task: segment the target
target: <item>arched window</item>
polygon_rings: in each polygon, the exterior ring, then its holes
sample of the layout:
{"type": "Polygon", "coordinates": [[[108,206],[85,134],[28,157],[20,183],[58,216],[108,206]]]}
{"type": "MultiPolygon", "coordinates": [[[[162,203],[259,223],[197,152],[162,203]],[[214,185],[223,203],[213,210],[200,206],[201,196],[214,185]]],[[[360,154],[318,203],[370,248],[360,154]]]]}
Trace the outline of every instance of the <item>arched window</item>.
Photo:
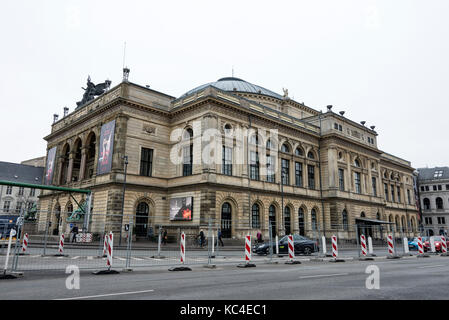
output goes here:
{"type": "Polygon", "coordinates": [[[299,234],[301,235],[305,235],[305,225],[304,216],[304,212],[303,208],[299,208],[298,211],[298,216],[299,234]]]}
{"type": "Polygon", "coordinates": [[[226,135],[230,135],[232,132],[232,126],[230,124],[226,124],[224,127],[224,131],[226,135]]]}
{"type": "Polygon", "coordinates": [[[363,218],[367,217],[366,216],[364,212],[361,212],[361,213],[360,217],[363,218]]]}
{"type": "Polygon", "coordinates": [[[226,202],[222,205],[221,214],[221,227],[222,237],[225,238],[231,238],[232,234],[232,209],[231,205],[227,202],[226,202]]]}
{"type": "Polygon", "coordinates": [[[424,198],[423,201],[424,209],[426,210],[430,210],[430,200],[428,198],[424,198]]]}
{"type": "Polygon", "coordinates": [[[376,214],[376,219],[379,220],[380,220],[380,214],[378,211],[376,214]]]}
{"type": "Polygon", "coordinates": [[[260,228],[260,208],[258,204],[253,204],[252,209],[252,228],[260,228]]]}
{"type": "Polygon", "coordinates": [[[295,154],[297,156],[303,156],[303,154],[304,154],[302,149],[299,147],[297,149],[296,147],[295,154]]]}
{"type": "Polygon", "coordinates": [[[355,159],[354,164],[356,167],[360,167],[360,163],[358,159],[355,159]]]}
{"type": "Polygon", "coordinates": [[[266,149],[269,150],[274,150],[275,148],[273,143],[271,139],[268,139],[266,145],[266,149]]]}
{"type": "Polygon", "coordinates": [[[291,233],[291,228],[290,211],[290,207],[286,206],[284,209],[284,220],[285,234],[288,235],[291,233]]]}
{"type": "Polygon", "coordinates": [[[348,229],[348,215],[346,210],[343,210],[342,215],[342,222],[343,228],[346,232],[348,229]]]}
{"type": "Polygon", "coordinates": [[[400,224],[399,217],[397,216],[395,217],[396,231],[399,232],[400,232],[400,224]]]}
{"type": "Polygon", "coordinates": [[[290,150],[287,144],[284,143],[281,147],[281,152],[288,153],[290,152],[290,150]]]}
{"type": "Polygon", "coordinates": [[[443,202],[442,198],[438,197],[437,197],[435,201],[436,203],[436,208],[439,209],[443,209],[443,202]]]}
{"type": "Polygon", "coordinates": [[[182,150],[183,154],[183,176],[187,176],[192,175],[193,161],[193,129],[189,128],[184,131],[183,136],[183,140],[189,142],[188,144],[183,146],[182,150]]]}
{"type": "Polygon", "coordinates": [[[137,205],[136,212],[136,218],[135,233],[137,237],[146,237],[147,235],[148,226],[149,212],[149,207],[147,203],[145,202],[141,202],[137,205]]]}
{"type": "Polygon", "coordinates": [[[315,159],[314,153],[310,151],[309,151],[307,155],[308,158],[311,159],[315,159]]]}
{"type": "Polygon", "coordinates": [[[275,236],[277,231],[276,226],[276,209],[274,205],[270,205],[269,210],[269,221],[271,225],[272,230],[272,234],[273,238],[275,236]]]}
{"type": "Polygon", "coordinates": [[[88,137],[87,142],[87,148],[86,159],[85,170],[83,174],[84,175],[80,177],[81,181],[83,179],[89,179],[93,177],[95,164],[96,156],[96,137],[95,133],[91,132],[88,137]]]}
{"type": "Polygon", "coordinates": [[[69,159],[70,152],[70,148],[69,144],[66,144],[63,149],[62,156],[62,160],[61,158],[62,164],[62,168],[60,184],[64,184],[69,183],[68,179],[69,159]]]}
{"type": "Polygon", "coordinates": [[[415,228],[414,219],[412,218],[410,219],[411,231],[414,232],[415,232],[415,228]]]}
{"type": "Polygon", "coordinates": [[[73,206],[71,203],[67,205],[67,217],[70,217],[72,215],[73,211],[73,206]]]}
{"type": "Polygon", "coordinates": [[[316,230],[317,228],[317,218],[316,211],[317,210],[313,209],[311,211],[311,218],[312,230],[316,230]]]}
{"type": "Polygon", "coordinates": [[[75,152],[73,161],[72,176],[71,180],[73,181],[77,181],[81,180],[80,176],[81,162],[81,156],[82,158],[81,151],[81,139],[79,138],[75,141],[74,146],[74,150],[75,152]]]}
{"type": "Polygon", "coordinates": [[[404,216],[402,216],[401,221],[402,232],[406,232],[406,220],[404,216]]]}

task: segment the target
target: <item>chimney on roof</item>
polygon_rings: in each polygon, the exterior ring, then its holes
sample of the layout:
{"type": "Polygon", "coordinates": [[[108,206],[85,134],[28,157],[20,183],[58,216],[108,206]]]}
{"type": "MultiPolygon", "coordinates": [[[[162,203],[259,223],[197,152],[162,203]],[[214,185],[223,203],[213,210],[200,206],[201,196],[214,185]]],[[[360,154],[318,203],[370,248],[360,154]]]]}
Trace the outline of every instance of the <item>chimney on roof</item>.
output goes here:
{"type": "Polygon", "coordinates": [[[64,109],[64,116],[62,117],[66,117],[68,114],[69,108],[68,107],[64,107],[63,111],[64,109]]]}
{"type": "Polygon", "coordinates": [[[53,123],[57,122],[58,120],[59,115],[58,114],[54,114],[53,117],[53,123]]]}

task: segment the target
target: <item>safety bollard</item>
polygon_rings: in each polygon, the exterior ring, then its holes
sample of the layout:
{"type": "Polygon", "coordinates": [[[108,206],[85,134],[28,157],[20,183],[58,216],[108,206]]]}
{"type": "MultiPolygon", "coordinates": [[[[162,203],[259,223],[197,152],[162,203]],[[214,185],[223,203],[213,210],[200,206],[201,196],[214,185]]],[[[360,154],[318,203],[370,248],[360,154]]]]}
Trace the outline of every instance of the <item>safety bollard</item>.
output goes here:
{"type": "Polygon", "coordinates": [[[430,256],[426,254],[424,254],[424,250],[422,241],[422,237],[420,237],[422,236],[418,237],[418,253],[417,258],[421,258],[428,257],[430,256]]]}
{"type": "Polygon", "coordinates": [[[368,252],[369,256],[376,256],[373,252],[373,248],[372,239],[369,235],[368,240],[368,252]]]}
{"type": "Polygon", "coordinates": [[[108,240],[108,235],[106,234],[105,233],[104,238],[103,254],[103,257],[107,257],[108,240]]]}
{"type": "Polygon", "coordinates": [[[395,251],[393,239],[392,235],[388,235],[387,239],[388,245],[388,254],[387,259],[396,259],[401,258],[395,254],[395,251]]]}
{"type": "Polygon", "coordinates": [[[64,247],[65,235],[62,233],[60,236],[59,242],[58,253],[53,256],[56,256],[60,257],[67,256],[69,255],[64,255],[64,247]]]}
{"type": "Polygon", "coordinates": [[[374,260],[373,258],[367,257],[367,248],[365,235],[362,234],[360,237],[361,243],[361,249],[362,257],[361,257],[358,259],[364,261],[367,260],[374,260]]]}
{"type": "Polygon", "coordinates": [[[279,247],[278,240],[279,242],[278,237],[276,234],[275,238],[276,248],[276,254],[279,258],[279,247]]]}
{"type": "Polygon", "coordinates": [[[294,242],[293,237],[294,236],[290,235],[288,237],[288,246],[289,260],[284,263],[287,264],[301,264],[301,262],[293,259],[295,259],[294,242]]]}
{"type": "Polygon", "coordinates": [[[105,270],[101,270],[93,272],[93,274],[101,275],[106,274],[118,274],[119,272],[115,270],[112,269],[113,257],[113,234],[111,230],[108,235],[105,236],[108,237],[107,244],[107,253],[106,251],[107,256],[106,261],[106,265],[107,269],[105,270]]]}
{"type": "Polygon", "coordinates": [[[446,238],[443,236],[441,236],[441,252],[442,252],[440,256],[449,256],[447,252],[447,245],[446,238]]]}
{"type": "Polygon", "coordinates": [[[405,236],[403,239],[404,252],[404,256],[412,256],[412,255],[409,251],[408,240],[405,236]]]}
{"type": "Polygon", "coordinates": [[[25,233],[24,237],[23,238],[22,248],[20,253],[18,254],[21,255],[27,255],[26,251],[28,246],[29,238],[28,233],[25,233]]]}
{"type": "Polygon", "coordinates": [[[181,233],[180,244],[180,258],[181,266],[169,268],[168,270],[171,271],[191,271],[191,268],[185,266],[185,233],[183,232],[181,233]]]}
{"type": "Polygon", "coordinates": [[[332,235],[332,252],[333,260],[330,260],[330,262],[344,262],[346,261],[342,259],[338,259],[338,248],[337,237],[334,235],[332,235]]]}
{"type": "Polygon", "coordinates": [[[250,263],[251,259],[251,236],[249,235],[248,234],[245,238],[245,263],[243,264],[239,264],[237,267],[245,268],[250,267],[255,267],[257,266],[253,263],[250,263]]]}
{"type": "Polygon", "coordinates": [[[430,237],[430,238],[429,242],[430,240],[431,249],[431,253],[434,254],[436,253],[435,240],[433,237],[430,237]]]}

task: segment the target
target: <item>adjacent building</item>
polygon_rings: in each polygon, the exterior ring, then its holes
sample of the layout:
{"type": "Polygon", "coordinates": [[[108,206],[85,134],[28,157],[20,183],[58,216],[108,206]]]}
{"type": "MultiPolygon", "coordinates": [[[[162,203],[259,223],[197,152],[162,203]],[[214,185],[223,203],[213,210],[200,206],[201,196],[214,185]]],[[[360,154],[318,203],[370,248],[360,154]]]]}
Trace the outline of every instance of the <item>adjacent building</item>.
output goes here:
{"type": "MultiPolygon", "coordinates": [[[[346,118],[343,113],[334,113],[330,105],[324,113],[290,98],[286,89],[282,95],[238,78],[228,77],[196,87],[178,98],[126,80],[53,123],[50,134],[45,137],[47,144],[47,168],[43,182],[47,184],[92,190],[92,232],[103,232],[103,227],[120,233],[131,219],[137,226],[137,237],[145,237],[150,229],[162,225],[172,234],[181,229],[194,235],[211,222],[222,230],[223,238],[238,238],[261,229],[267,239],[270,224],[274,234],[298,233],[310,236],[317,230],[329,236],[336,232],[342,238],[355,238],[354,227],[390,223],[394,230],[412,236],[417,231],[418,221],[413,182],[413,169],[409,161],[387,153],[378,148],[378,134],[373,128],[346,118]],[[122,210],[125,169],[126,173],[126,191],[122,210]],[[120,224],[108,215],[121,216],[120,224]],[[217,161],[205,161],[209,156],[217,161]]],[[[83,203],[83,195],[44,191],[40,197],[40,221],[48,221],[65,233],[70,232],[66,219],[77,206],[74,202],[83,203]]],[[[385,227],[382,232],[391,231],[391,227],[385,227]]]]}
{"type": "Polygon", "coordinates": [[[447,235],[449,228],[449,167],[436,167],[434,168],[422,168],[418,169],[419,174],[418,179],[418,183],[421,207],[423,230],[426,236],[439,235],[447,235]]]}
{"type": "MultiPolygon", "coordinates": [[[[0,214],[19,214],[22,209],[29,210],[38,204],[38,198],[40,194],[40,189],[17,187],[0,185],[0,214]]],[[[0,180],[32,184],[41,184],[44,171],[44,165],[38,166],[4,162],[0,162],[0,180]]]]}

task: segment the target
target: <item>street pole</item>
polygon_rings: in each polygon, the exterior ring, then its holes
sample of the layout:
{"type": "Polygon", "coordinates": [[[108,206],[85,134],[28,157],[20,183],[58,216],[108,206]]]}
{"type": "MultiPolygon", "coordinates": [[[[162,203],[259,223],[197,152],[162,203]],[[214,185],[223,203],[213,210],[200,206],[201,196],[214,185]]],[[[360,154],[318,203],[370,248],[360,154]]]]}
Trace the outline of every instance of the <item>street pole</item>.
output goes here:
{"type": "Polygon", "coordinates": [[[280,223],[281,225],[281,229],[279,230],[284,230],[283,222],[284,216],[284,201],[283,186],[284,170],[282,166],[282,158],[281,161],[281,207],[282,205],[281,212],[281,219],[280,223]]]}
{"type": "Polygon", "coordinates": [[[121,244],[122,235],[122,231],[123,225],[122,227],[123,222],[124,210],[125,197],[126,185],[127,165],[128,165],[128,156],[124,155],[126,156],[123,156],[125,168],[124,169],[124,174],[123,191],[122,210],[122,217],[120,227],[120,232],[119,243],[119,247],[121,244]]]}

